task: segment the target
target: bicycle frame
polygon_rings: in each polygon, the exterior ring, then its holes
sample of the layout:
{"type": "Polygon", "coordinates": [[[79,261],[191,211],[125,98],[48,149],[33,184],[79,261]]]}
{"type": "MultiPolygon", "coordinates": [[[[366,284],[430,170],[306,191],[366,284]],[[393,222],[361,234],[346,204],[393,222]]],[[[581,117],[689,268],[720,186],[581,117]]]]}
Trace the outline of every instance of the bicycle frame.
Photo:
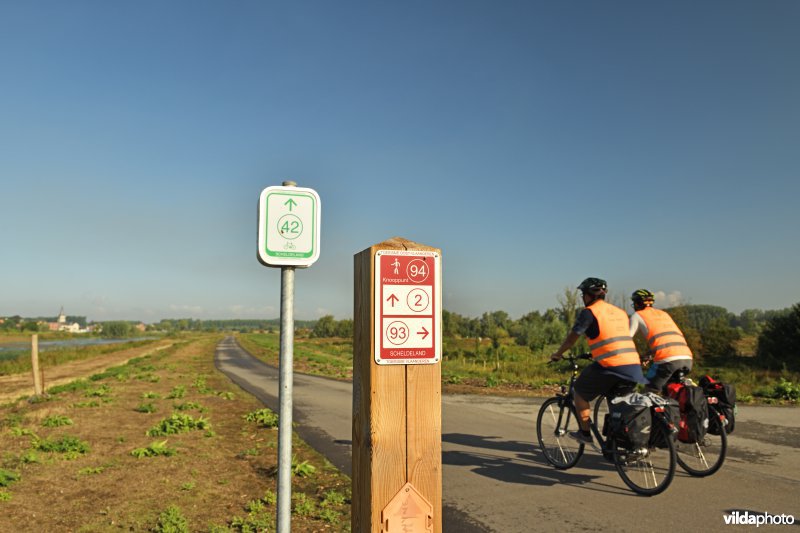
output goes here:
{"type": "MultiPolygon", "coordinates": [[[[579,367],[577,361],[581,359],[591,359],[590,354],[581,354],[576,356],[568,356],[567,359],[570,362],[572,371],[568,384],[562,384],[560,393],[557,393],[568,406],[575,407],[574,400],[574,384],[579,373],[579,367]]],[[[608,448],[609,440],[603,437],[596,421],[590,417],[589,422],[590,430],[599,445],[599,450],[608,460],[613,460],[612,451],[608,448]]],[[[566,424],[562,424],[564,415],[566,412],[567,419],[567,425],[573,413],[572,409],[562,409],[560,413],[558,422],[560,427],[566,424]]],[[[563,402],[560,406],[564,406],[563,402]]]]}
{"type": "MultiPolygon", "coordinates": [[[[591,445],[603,454],[605,458],[614,463],[615,468],[626,485],[640,495],[651,496],[663,492],[669,485],[674,475],[676,462],[674,443],[669,430],[661,424],[652,424],[661,437],[652,437],[646,446],[633,449],[625,439],[621,440],[611,435],[606,439],[602,435],[596,421],[589,418],[589,428],[595,440],[591,445]]],[[[547,462],[559,469],[568,469],[576,466],[584,452],[585,443],[574,439],[566,434],[579,429],[578,416],[574,404],[574,385],[578,375],[577,359],[590,357],[587,353],[580,356],[566,356],[573,369],[569,381],[561,385],[560,392],[542,403],[537,417],[536,428],[539,446],[547,462]]],[[[663,411],[659,413],[655,409],[653,414],[666,421],[663,411]]],[[[611,397],[616,396],[622,391],[618,388],[611,392],[611,397]]]]}

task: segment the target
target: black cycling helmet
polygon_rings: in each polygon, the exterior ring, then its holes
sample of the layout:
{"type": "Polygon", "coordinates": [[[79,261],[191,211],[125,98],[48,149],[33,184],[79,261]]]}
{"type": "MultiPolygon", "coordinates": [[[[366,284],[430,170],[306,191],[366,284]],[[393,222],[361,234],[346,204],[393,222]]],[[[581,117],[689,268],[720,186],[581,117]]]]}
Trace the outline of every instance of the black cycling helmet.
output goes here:
{"type": "Polygon", "coordinates": [[[649,305],[653,305],[655,296],[652,292],[646,289],[638,289],[631,294],[631,299],[635,305],[640,305],[644,306],[649,305]]]}
{"type": "Polygon", "coordinates": [[[595,296],[604,295],[607,293],[607,284],[605,280],[598,278],[591,277],[585,279],[577,288],[583,293],[587,293],[595,296]]]}

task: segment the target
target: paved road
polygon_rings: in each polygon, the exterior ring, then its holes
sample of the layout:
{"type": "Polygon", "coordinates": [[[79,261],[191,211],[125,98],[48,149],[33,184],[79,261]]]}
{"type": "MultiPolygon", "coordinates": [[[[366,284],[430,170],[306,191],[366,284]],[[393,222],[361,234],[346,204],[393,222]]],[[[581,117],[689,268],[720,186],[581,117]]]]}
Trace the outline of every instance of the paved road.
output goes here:
{"type": "MultiPolygon", "coordinates": [[[[567,471],[556,470],[546,464],[535,446],[535,415],[542,400],[458,395],[443,395],[443,469],[444,531],[461,533],[482,532],[580,531],[628,531],[659,530],[678,523],[676,516],[685,516],[687,530],[725,531],[724,515],[734,511],[794,515],[800,524],[800,409],[740,406],[735,433],[729,437],[729,457],[719,474],[706,478],[693,478],[680,471],[666,493],[652,498],[639,497],[627,489],[612,466],[593,452],[586,453],[577,467],[567,471]]],[[[350,473],[351,412],[352,400],[350,383],[295,373],[294,394],[294,416],[298,433],[342,470],[350,473]]],[[[235,382],[277,411],[278,371],[254,359],[229,338],[219,344],[216,355],[217,366],[235,382]]]]}

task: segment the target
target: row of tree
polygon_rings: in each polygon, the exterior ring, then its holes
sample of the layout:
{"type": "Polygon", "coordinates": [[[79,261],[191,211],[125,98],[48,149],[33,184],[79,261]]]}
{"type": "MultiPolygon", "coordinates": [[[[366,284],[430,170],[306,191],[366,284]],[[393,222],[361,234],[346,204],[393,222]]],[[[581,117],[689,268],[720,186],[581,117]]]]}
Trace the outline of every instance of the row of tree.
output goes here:
{"type": "MultiPolygon", "coordinates": [[[[788,369],[800,369],[800,302],[791,308],[775,311],[747,310],[737,315],[729,312],[723,307],[707,305],[684,305],[666,309],[680,327],[697,359],[743,355],[754,355],[766,365],[786,365],[788,369]],[[740,341],[747,336],[756,339],[754,353],[739,353],[740,341]]],[[[533,311],[515,320],[505,311],[485,312],[480,317],[470,318],[445,310],[442,315],[442,330],[445,338],[490,338],[495,349],[508,342],[528,347],[532,352],[540,352],[561,342],[573,324],[577,311],[581,308],[576,295],[568,292],[559,299],[560,306],[543,312],[533,311]]],[[[311,331],[313,337],[352,337],[353,323],[350,319],[337,321],[330,314],[318,320],[311,331]]]]}
{"type": "MultiPolygon", "coordinates": [[[[207,332],[228,331],[248,332],[255,331],[268,331],[280,329],[280,319],[218,319],[206,320],[186,318],[184,319],[163,319],[156,323],[148,325],[148,330],[169,332],[184,331],[203,331],[207,332]]],[[[295,320],[295,328],[313,328],[317,321],[295,320]]]]}

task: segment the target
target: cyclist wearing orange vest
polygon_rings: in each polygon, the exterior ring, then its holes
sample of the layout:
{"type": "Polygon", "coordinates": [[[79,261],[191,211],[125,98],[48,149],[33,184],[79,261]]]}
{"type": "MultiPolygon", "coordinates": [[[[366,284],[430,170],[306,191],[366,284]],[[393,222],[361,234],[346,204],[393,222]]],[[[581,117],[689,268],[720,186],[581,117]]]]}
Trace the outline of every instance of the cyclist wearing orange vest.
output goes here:
{"type": "Polygon", "coordinates": [[[674,373],[681,371],[688,375],[692,368],[692,353],[681,331],[667,312],[651,307],[654,303],[654,294],[647,289],[640,289],[632,293],[631,297],[635,311],[630,317],[630,333],[632,337],[638,332],[647,340],[648,346],[653,358],[653,362],[646,376],[649,381],[648,389],[660,393],[664,387],[674,373]]]}
{"type": "Polygon", "coordinates": [[[585,307],[579,314],[575,324],[558,350],[551,355],[551,360],[556,361],[585,334],[588,340],[593,362],[583,370],[575,382],[574,387],[575,393],[574,402],[579,418],[580,431],[568,433],[570,437],[582,442],[592,444],[592,438],[589,427],[590,402],[602,394],[608,394],[618,383],[628,383],[632,389],[635,383],[647,383],[642,373],[640,359],[629,330],[629,322],[627,314],[621,309],[606,302],[607,285],[604,280],[596,278],[588,278],[579,285],[585,307]]]}

